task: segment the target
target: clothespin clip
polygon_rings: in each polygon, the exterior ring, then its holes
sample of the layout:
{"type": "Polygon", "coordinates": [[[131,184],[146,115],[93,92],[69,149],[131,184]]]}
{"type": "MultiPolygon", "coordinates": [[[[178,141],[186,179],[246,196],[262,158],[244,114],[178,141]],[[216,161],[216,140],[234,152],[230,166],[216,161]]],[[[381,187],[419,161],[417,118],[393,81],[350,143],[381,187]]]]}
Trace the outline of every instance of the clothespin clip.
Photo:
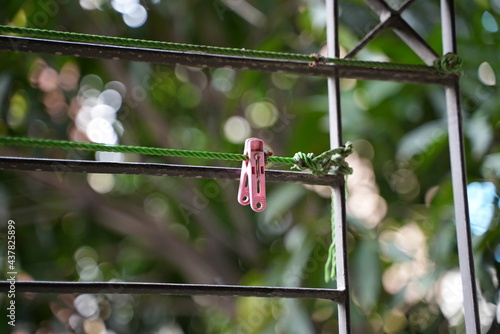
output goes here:
{"type": "Polygon", "coordinates": [[[265,165],[264,142],[257,138],[248,138],[245,142],[244,155],[247,155],[249,159],[247,161],[243,161],[241,171],[240,182],[238,194],[238,202],[243,205],[250,205],[253,210],[257,212],[261,212],[265,209],[266,205],[265,174],[265,165]]]}

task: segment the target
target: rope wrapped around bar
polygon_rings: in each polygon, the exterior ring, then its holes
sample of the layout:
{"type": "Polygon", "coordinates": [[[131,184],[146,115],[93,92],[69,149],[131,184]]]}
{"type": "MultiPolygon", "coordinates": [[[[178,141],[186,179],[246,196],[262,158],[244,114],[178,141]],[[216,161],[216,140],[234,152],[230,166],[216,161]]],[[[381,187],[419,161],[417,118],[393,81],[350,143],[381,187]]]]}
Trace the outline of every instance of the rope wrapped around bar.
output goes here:
{"type": "Polygon", "coordinates": [[[446,73],[459,73],[462,67],[462,59],[457,55],[453,53],[448,53],[434,61],[434,66],[438,71],[446,73]]]}
{"type": "Polygon", "coordinates": [[[325,152],[317,156],[312,153],[305,153],[299,152],[295,154],[294,159],[296,160],[296,164],[291,168],[299,170],[309,169],[314,176],[323,176],[328,174],[337,175],[347,175],[352,174],[352,169],[344,159],[353,152],[352,143],[348,142],[345,145],[325,152]]]}

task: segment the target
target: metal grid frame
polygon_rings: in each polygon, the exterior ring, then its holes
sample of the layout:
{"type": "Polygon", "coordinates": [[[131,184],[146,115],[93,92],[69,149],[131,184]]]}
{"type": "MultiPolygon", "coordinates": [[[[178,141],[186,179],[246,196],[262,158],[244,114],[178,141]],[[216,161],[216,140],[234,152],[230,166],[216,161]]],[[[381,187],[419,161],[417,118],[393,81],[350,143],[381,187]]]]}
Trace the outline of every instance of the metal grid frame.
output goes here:
{"type": "MultiPolygon", "coordinates": [[[[467,202],[465,161],[459,91],[459,77],[454,74],[441,74],[398,69],[375,69],[368,67],[322,64],[310,67],[307,62],[274,60],[232,56],[218,56],[207,54],[159,50],[6,36],[0,36],[0,50],[65,55],[80,57],[138,61],[172,65],[179,64],[200,67],[229,67],[239,70],[251,70],[267,72],[281,72],[305,75],[326,76],[328,80],[328,97],[330,121],[330,146],[334,148],[342,145],[341,103],[338,78],[351,78],[365,80],[382,80],[406,83],[443,85],[445,92],[456,225],[459,259],[464,295],[465,323],[467,333],[480,333],[480,326],[471,236],[467,202]]],[[[290,182],[332,186],[333,197],[337,260],[337,289],[270,287],[156,283],[20,281],[16,282],[16,290],[22,292],[57,293],[110,293],[238,296],[327,299],[338,303],[339,333],[346,334],[351,332],[344,179],[337,176],[315,177],[306,173],[273,170],[265,172],[269,182],[290,182]]],[[[178,177],[224,179],[239,179],[239,168],[207,167],[142,163],[118,163],[87,161],[0,157],[0,170],[13,170],[81,172],[151,175],[178,177]]],[[[367,34],[345,57],[350,58],[354,56],[381,31],[388,28],[393,30],[426,64],[431,65],[439,56],[400,16],[415,0],[407,0],[395,11],[383,0],[365,0],[366,4],[380,17],[380,23],[367,34]]],[[[456,53],[455,18],[454,0],[440,0],[441,10],[443,53],[456,53]]],[[[339,57],[338,27],[339,17],[339,0],[326,0],[328,57],[339,57]]],[[[0,291],[8,291],[10,282],[0,280],[0,291]]]]}

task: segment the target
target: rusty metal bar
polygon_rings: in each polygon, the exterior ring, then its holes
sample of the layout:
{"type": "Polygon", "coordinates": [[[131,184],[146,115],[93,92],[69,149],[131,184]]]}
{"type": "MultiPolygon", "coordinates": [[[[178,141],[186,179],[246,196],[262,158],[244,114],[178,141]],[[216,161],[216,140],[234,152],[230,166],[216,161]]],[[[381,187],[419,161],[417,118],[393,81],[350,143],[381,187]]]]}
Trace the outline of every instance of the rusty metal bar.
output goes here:
{"type": "Polygon", "coordinates": [[[238,70],[249,70],[263,72],[276,72],[325,77],[336,75],[343,78],[350,78],[364,80],[378,80],[411,83],[446,85],[455,76],[402,68],[398,69],[366,67],[348,65],[318,64],[311,66],[308,62],[279,60],[233,56],[225,56],[193,52],[172,51],[132,47],[52,40],[48,40],[0,35],[0,50],[70,56],[79,57],[118,60],[139,61],[167,65],[183,65],[197,67],[206,67],[215,68],[228,67],[238,70]]]}
{"type": "MultiPolygon", "coordinates": [[[[351,334],[350,309],[350,303],[348,261],[347,236],[347,227],[345,205],[345,192],[344,185],[338,187],[332,188],[332,205],[333,215],[335,234],[335,239],[331,242],[335,242],[336,252],[336,257],[337,289],[344,292],[346,297],[343,303],[338,303],[338,322],[339,334],[351,334]]],[[[342,139],[342,127],[340,86],[338,74],[328,77],[329,130],[330,134],[330,145],[331,149],[339,147],[343,144],[342,139]]],[[[327,30],[327,44],[328,56],[336,58],[340,57],[340,51],[338,35],[339,7],[338,0],[326,0],[327,30]]]]}
{"type": "MultiPolygon", "coordinates": [[[[194,178],[221,179],[239,180],[240,176],[240,168],[215,167],[150,163],[110,162],[77,160],[28,158],[0,157],[0,170],[25,171],[64,172],[97,173],[147,175],[169,177],[194,178]]],[[[266,170],[266,181],[271,182],[299,183],[306,184],[332,186],[340,185],[344,183],[342,176],[328,175],[321,177],[317,177],[309,173],[274,170],[266,170]]]]}
{"type": "Polygon", "coordinates": [[[257,286],[190,284],[158,283],[128,282],[68,282],[46,281],[0,281],[0,292],[8,292],[13,283],[17,292],[51,293],[66,294],[81,294],[85,293],[104,294],[140,294],[163,295],[204,295],[246,297],[285,298],[322,299],[332,300],[339,303],[343,302],[345,296],[344,292],[332,289],[314,288],[300,288],[257,286]]]}
{"type": "MultiPolygon", "coordinates": [[[[459,90],[459,84],[458,79],[446,86],[445,91],[447,111],[451,168],[458,249],[460,269],[462,280],[466,333],[471,334],[481,334],[474,263],[468,207],[466,166],[462,125],[459,90]]],[[[454,0],[441,0],[442,39],[443,45],[443,53],[457,53],[455,29],[455,19],[454,0]]]]}

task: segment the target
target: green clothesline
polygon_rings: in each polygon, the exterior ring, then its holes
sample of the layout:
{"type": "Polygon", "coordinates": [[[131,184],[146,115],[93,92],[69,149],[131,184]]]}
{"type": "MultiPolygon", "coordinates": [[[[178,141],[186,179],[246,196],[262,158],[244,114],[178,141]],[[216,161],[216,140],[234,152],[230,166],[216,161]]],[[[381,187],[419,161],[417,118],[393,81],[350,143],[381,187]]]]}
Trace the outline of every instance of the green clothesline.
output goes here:
{"type": "MultiPolygon", "coordinates": [[[[98,151],[163,156],[217,160],[236,161],[247,161],[249,156],[242,154],[228,153],[172,149],[136,146],[114,145],[108,145],[95,143],[77,142],[57,140],[39,139],[19,137],[0,137],[0,145],[5,146],[21,146],[39,148],[50,148],[83,150],[96,152],[98,151]]],[[[345,146],[333,149],[316,156],[312,153],[306,153],[298,152],[292,157],[286,157],[268,156],[268,162],[279,164],[293,165],[293,168],[300,170],[310,169],[312,174],[318,176],[323,176],[328,174],[337,175],[347,175],[352,173],[352,170],[344,160],[352,151],[352,144],[348,142],[345,146]]]]}
{"type": "Polygon", "coordinates": [[[433,66],[367,61],[348,59],[320,57],[316,54],[307,55],[294,53],[276,52],[209,46],[157,41],[96,35],[70,32],[0,25],[0,34],[13,34],[26,37],[78,42],[147,48],[173,51],[188,52],[194,52],[218,55],[247,57],[258,58],[308,62],[359,67],[371,67],[375,69],[388,69],[411,70],[425,72],[430,72],[455,73],[459,71],[461,66],[461,61],[459,57],[453,54],[448,54],[436,60],[433,66]]]}

